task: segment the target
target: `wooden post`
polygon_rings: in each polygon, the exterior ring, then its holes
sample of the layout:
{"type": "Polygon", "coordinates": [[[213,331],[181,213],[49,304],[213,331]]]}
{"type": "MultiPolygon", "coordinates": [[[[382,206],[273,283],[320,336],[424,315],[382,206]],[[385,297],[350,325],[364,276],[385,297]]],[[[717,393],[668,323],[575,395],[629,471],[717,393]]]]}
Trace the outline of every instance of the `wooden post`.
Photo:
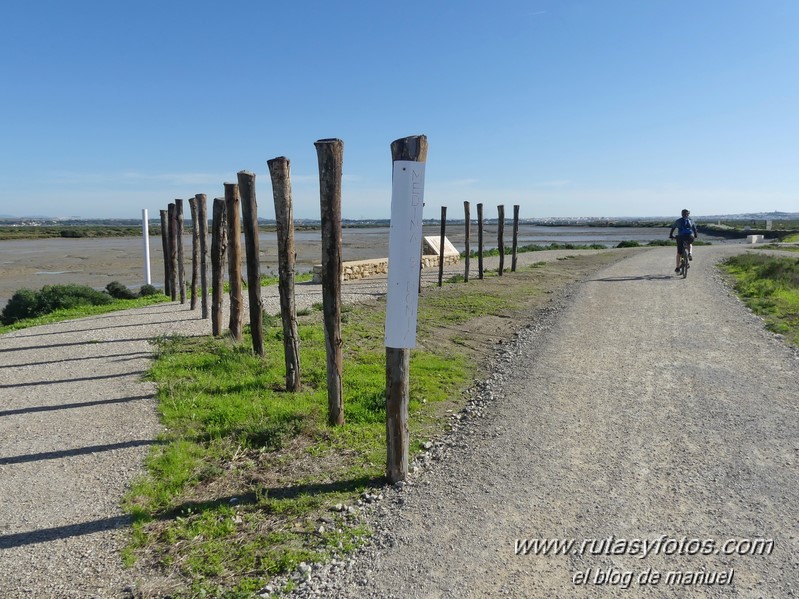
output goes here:
{"type": "Polygon", "coordinates": [[[478,202],[477,207],[478,242],[478,278],[483,280],[483,204],[478,202]]]}
{"type": "Polygon", "coordinates": [[[151,284],[150,254],[149,239],[149,222],[147,209],[142,209],[142,231],[143,239],[144,261],[144,278],[146,286],[151,284]]]}
{"type": "Polygon", "coordinates": [[[209,316],[208,301],[207,259],[208,253],[207,242],[208,232],[207,199],[205,194],[196,194],[195,198],[197,206],[200,262],[201,305],[202,318],[206,320],[209,316]]]}
{"type": "Polygon", "coordinates": [[[447,207],[442,205],[441,210],[440,235],[439,260],[438,287],[441,287],[443,283],[444,259],[444,250],[446,226],[446,221],[447,207]]]}
{"type": "Polygon", "coordinates": [[[516,273],[517,263],[518,235],[519,221],[519,215],[520,205],[514,205],[513,220],[513,228],[512,251],[512,260],[511,271],[516,273]]]}
{"type": "Polygon", "coordinates": [[[177,300],[177,252],[175,204],[171,202],[168,206],[168,230],[169,250],[170,272],[170,296],[172,301],[177,300]]]}
{"type": "Polygon", "coordinates": [[[464,201],[464,205],[465,235],[464,239],[465,247],[465,261],[464,278],[465,282],[469,282],[470,254],[470,204],[468,201],[464,201]]]}
{"type": "Polygon", "coordinates": [[[296,256],[294,234],[293,212],[290,177],[290,161],[284,157],[278,157],[267,162],[272,182],[277,234],[277,244],[279,271],[279,292],[282,318],[287,391],[295,392],[300,390],[299,336],[297,322],[294,285],[296,256]]]}
{"type": "Polygon", "coordinates": [[[504,226],[505,222],[504,213],[504,205],[499,205],[498,208],[498,232],[497,230],[498,240],[499,258],[498,275],[503,276],[504,266],[505,251],[504,242],[504,226]]]}
{"type": "Polygon", "coordinates": [[[160,210],[161,232],[164,267],[164,294],[167,296],[171,296],[171,292],[169,284],[170,280],[170,274],[169,269],[170,265],[169,256],[168,227],[168,210],[160,210]]]}
{"type": "MultiPolygon", "coordinates": [[[[404,480],[408,474],[409,454],[409,433],[408,418],[410,349],[386,347],[386,402],[387,478],[393,483],[404,480]]],[[[426,162],[428,146],[426,135],[396,139],[391,145],[392,162],[403,161],[426,162]]]]}
{"type": "Polygon", "coordinates": [[[186,269],[183,260],[183,200],[175,200],[175,245],[177,249],[178,277],[178,293],[180,297],[180,304],[186,304],[186,269]]]}
{"type": "Polygon", "coordinates": [[[222,333],[223,301],[224,287],[224,264],[227,241],[226,206],[224,198],[215,198],[213,204],[212,240],[211,249],[212,277],[212,301],[211,308],[212,334],[219,337],[222,333]]]}
{"type": "Polygon", "coordinates": [[[245,243],[250,323],[252,337],[253,351],[259,356],[264,356],[263,319],[263,310],[261,298],[259,251],[259,235],[257,215],[257,205],[255,191],[255,174],[247,171],[240,171],[237,175],[242,207],[242,220],[245,238],[245,243]]]}
{"type": "Polygon", "coordinates": [[[196,198],[190,198],[189,202],[192,220],[192,269],[190,310],[196,309],[197,303],[197,287],[199,275],[199,228],[197,208],[196,198]]]}
{"type": "Polygon", "coordinates": [[[233,183],[224,183],[227,223],[229,284],[230,288],[230,309],[229,328],[231,339],[236,343],[240,343],[242,339],[243,305],[241,263],[241,235],[240,202],[238,185],[233,183]]]}
{"type": "Polygon", "coordinates": [[[315,142],[319,165],[322,250],[322,287],[327,364],[328,406],[328,422],[332,425],[342,425],[344,421],[342,375],[341,300],[342,259],[341,224],[341,185],[343,162],[343,142],[338,139],[323,139],[315,142]]]}
{"type": "Polygon", "coordinates": [[[183,240],[184,226],[183,199],[175,199],[176,236],[177,258],[177,278],[178,282],[180,303],[185,305],[186,299],[185,270],[183,240]]]}

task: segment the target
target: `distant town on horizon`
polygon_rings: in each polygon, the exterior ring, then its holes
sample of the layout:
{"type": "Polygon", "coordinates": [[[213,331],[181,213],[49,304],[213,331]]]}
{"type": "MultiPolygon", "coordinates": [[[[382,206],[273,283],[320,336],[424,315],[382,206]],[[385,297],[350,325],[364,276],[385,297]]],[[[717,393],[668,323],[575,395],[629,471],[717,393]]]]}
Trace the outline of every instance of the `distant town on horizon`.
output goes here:
{"type": "MultiPolygon", "coordinates": [[[[43,216],[30,216],[20,217],[9,215],[0,215],[0,226],[86,225],[131,226],[141,224],[141,219],[101,218],[87,218],[76,216],[61,217],[43,216]]],[[[576,217],[551,217],[523,218],[518,222],[530,225],[572,225],[670,222],[677,217],[673,215],[663,216],[610,216],[576,217]]],[[[698,222],[726,220],[738,221],[757,220],[799,220],[799,212],[788,212],[774,211],[733,214],[705,215],[693,215],[694,219],[698,222]]],[[[391,219],[354,219],[342,218],[342,226],[388,226],[391,219]]],[[[295,218],[295,224],[301,226],[312,226],[320,223],[319,219],[295,218]]],[[[276,220],[259,218],[258,223],[264,225],[274,225],[276,220]]],[[[441,222],[436,218],[425,218],[424,223],[436,223],[441,222]]],[[[463,222],[463,218],[450,218],[448,222],[463,222]]],[[[161,219],[150,217],[149,222],[159,224],[161,219]]],[[[485,218],[486,223],[496,222],[498,218],[485,218]]]]}

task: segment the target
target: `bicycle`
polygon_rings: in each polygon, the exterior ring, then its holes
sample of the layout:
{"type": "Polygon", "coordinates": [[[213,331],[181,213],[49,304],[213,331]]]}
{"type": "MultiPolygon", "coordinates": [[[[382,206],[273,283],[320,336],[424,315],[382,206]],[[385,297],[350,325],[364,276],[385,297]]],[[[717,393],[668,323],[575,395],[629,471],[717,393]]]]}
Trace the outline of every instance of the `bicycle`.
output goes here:
{"type": "MultiPolygon", "coordinates": [[[[686,278],[688,273],[688,269],[690,268],[689,259],[688,243],[683,242],[682,247],[682,251],[680,254],[680,262],[678,268],[678,276],[682,276],[682,278],[686,278]]],[[[672,235],[671,239],[675,239],[672,235]]]]}

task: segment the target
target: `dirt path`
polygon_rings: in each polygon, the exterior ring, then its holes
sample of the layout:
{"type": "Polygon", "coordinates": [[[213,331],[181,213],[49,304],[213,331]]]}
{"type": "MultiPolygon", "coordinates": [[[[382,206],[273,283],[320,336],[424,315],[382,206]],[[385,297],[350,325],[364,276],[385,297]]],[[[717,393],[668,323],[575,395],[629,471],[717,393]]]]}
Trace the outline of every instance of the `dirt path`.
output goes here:
{"type": "Polygon", "coordinates": [[[794,352],[773,336],[720,283],[711,261],[737,248],[701,248],[687,281],[672,276],[673,248],[643,252],[610,267],[578,287],[545,329],[527,331],[499,363],[499,372],[486,388],[494,395],[484,416],[442,447],[449,455],[431,470],[415,476],[403,490],[390,493],[373,515],[380,530],[375,543],[347,568],[313,579],[298,595],[387,598],[484,597],[794,597],[799,576],[798,494],[799,434],[799,363],[794,352]],[[576,539],[576,545],[564,555],[516,554],[517,539],[576,539]],[[774,539],[769,555],[723,555],[722,547],[746,553],[754,539],[774,539]],[[652,541],[647,556],[619,539],[652,541]],[[661,573],[660,582],[643,584],[646,571],[661,573]]]}

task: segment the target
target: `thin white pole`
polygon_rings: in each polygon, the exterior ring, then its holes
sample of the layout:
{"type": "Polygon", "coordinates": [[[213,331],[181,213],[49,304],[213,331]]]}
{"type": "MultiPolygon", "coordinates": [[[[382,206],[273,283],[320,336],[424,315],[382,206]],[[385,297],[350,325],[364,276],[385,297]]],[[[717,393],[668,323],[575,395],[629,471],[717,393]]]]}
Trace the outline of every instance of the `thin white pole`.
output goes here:
{"type": "Polygon", "coordinates": [[[144,253],[144,261],[145,281],[147,285],[151,284],[150,258],[149,245],[148,210],[146,209],[142,209],[142,222],[144,253]]]}

